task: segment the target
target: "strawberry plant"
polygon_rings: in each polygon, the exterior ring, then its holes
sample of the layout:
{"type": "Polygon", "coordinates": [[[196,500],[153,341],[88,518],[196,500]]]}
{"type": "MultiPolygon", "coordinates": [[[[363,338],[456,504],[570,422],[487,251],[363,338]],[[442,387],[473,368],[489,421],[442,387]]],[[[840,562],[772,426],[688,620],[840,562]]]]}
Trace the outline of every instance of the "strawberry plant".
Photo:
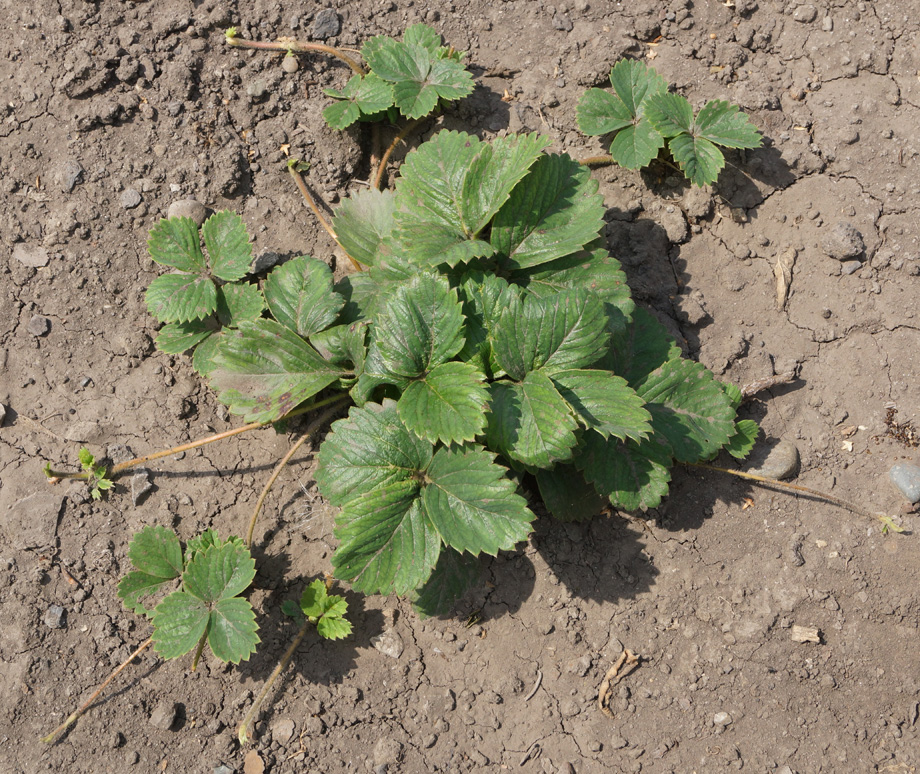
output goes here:
{"type": "Polygon", "coordinates": [[[667,144],[668,152],[689,180],[697,186],[713,184],[726,161],[719,146],[733,148],[756,148],[761,146],[761,135],[737,106],[721,100],[707,102],[695,116],[690,101],[680,95],[668,93],[668,84],[654,69],[639,61],[621,60],[610,71],[611,92],[596,88],[586,90],[577,107],[577,122],[580,130],[587,135],[613,135],[609,151],[612,161],[631,170],[647,167],[667,144]]]}

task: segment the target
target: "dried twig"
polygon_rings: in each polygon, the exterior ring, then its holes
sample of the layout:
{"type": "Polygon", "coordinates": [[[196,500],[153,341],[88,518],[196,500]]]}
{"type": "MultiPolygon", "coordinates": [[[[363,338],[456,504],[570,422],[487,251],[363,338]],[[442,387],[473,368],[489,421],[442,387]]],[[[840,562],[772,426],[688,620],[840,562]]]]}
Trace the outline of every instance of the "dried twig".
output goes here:
{"type": "Polygon", "coordinates": [[[609,699],[611,688],[639,666],[639,657],[628,649],[624,649],[615,663],[607,672],[600,686],[597,701],[598,709],[609,718],[613,719],[614,715],[609,706],[609,699]]]}

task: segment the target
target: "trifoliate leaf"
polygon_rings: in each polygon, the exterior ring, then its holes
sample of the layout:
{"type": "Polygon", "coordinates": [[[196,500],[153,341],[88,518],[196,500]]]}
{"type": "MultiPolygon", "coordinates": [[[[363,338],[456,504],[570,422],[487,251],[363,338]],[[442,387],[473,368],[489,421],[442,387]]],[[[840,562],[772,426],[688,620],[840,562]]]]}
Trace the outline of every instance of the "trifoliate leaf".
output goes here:
{"type": "Polygon", "coordinates": [[[329,608],[330,604],[330,598],[324,581],[320,580],[315,580],[306,587],[300,599],[299,606],[301,612],[306,616],[310,618],[318,618],[325,614],[329,608]]]}
{"type": "Polygon", "coordinates": [[[511,302],[502,313],[494,332],[494,349],[498,362],[511,378],[519,381],[530,371],[542,368],[548,371],[587,367],[603,357],[607,350],[609,339],[606,313],[602,301],[588,290],[564,290],[551,297],[541,298],[530,296],[518,303],[511,302]]]}
{"type": "Polygon", "coordinates": [[[725,445],[725,450],[734,457],[738,459],[744,459],[752,451],[760,432],[760,427],[754,420],[740,420],[735,423],[735,431],[728,441],[725,445]]]}
{"type": "Polygon", "coordinates": [[[215,285],[209,278],[194,274],[174,274],[160,275],[153,280],[146,291],[145,298],[148,309],[152,315],[162,322],[188,322],[205,318],[217,309],[217,293],[215,285]]]}
{"type": "Polygon", "coordinates": [[[200,246],[200,238],[197,226],[194,221],[186,217],[163,219],[151,229],[148,239],[148,249],[152,259],[159,264],[172,267],[184,272],[203,274],[207,271],[207,263],[200,246]]]}
{"type": "Polygon", "coordinates": [[[333,227],[340,243],[349,256],[363,265],[374,266],[384,260],[389,253],[387,239],[393,231],[395,224],[394,214],[396,206],[396,197],[393,191],[380,191],[370,188],[361,191],[343,201],[336,213],[333,223],[333,227]]]}
{"type": "Polygon", "coordinates": [[[164,659],[173,659],[189,653],[206,633],[210,622],[211,612],[208,604],[185,592],[173,592],[156,606],[152,619],[154,630],[152,637],[154,650],[164,659]]]}
{"type": "Polygon", "coordinates": [[[695,185],[702,186],[714,183],[725,163],[724,156],[717,146],[703,137],[694,137],[688,134],[680,134],[669,140],[668,145],[671,154],[686,176],[695,185]]]}
{"type": "Polygon", "coordinates": [[[383,363],[391,373],[414,379],[459,353],[464,341],[462,308],[455,289],[450,288],[447,279],[441,276],[423,273],[396,290],[376,320],[376,340],[383,363]]]}
{"type": "Polygon", "coordinates": [[[548,511],[557,519],[564,522],[581,522],[589,520],[601,512],[608,504],[607,498],[601,496],[593,486],[586,482],[584,476],[572,465],[558,464],[550,470],[538,470],[535,475],[541,498],[548,511]]]}
{"type": "Polygon", "coordinates": [[[326,615],[321,618],[317,623],[317,632],[323,638],[329,640],[335,640],[342,639],[350,635],[352,631],[352,624],[343,617],[326,615]]]}
{"type": "Polygon", "coordinates": [[[599,434],[590,431],[585,434],[583,450],[576,460],[577,467],[582,470],[586,479],[594,484],[597,490],[608,497],[614,507],[630,511],[640,509],[657,507],[667,494],[672,460],[668,447],[655,438],[640,442],[629,440],[625,442],[602,438],[599,434]]]}
{"type": "Polygon", "coordinates": [[[340,639],[350,634],[352,629],[351,625],[344,617],[347,611],[347,601],[340,596],[328,595],[324,581],[316,580],[306,588],[300,600],[299,607],[295,606],[297,613],[316,620],[317,630],[321,637],[328,639],[340,639]]]}
{"type": "Polygon", "coordinates": [[[471,363],[449,362],[437,366],[407,387],[398,401],[399,416],[407,427],[418,436],[433,442],[441,441],[447,444],[473,440],[485,427],[489,396],[488,390],[483,386],[485,375],[471,363]]]}
{"type": "Polygon", "coordinates": [[[395,401],[388,400],[381,404],[369,404],[364,408],[352,408],[347,418],[334,422],[318,453],[318,466],[314,477],[322,495],[335,506],[342,506],[366,492],[408,479],[427,468],[432,458],[432,444],[417,437],[408,431],[399,418],[395,401]]]}
{"type": "Polygon", "coordinates": [[[609,151],[615,162],[625,168],[636,170],[648,166],[658,155],[659,151],[664,145],[664,138],[652,125],[646,116],[641,116],[634,126],[629,126],[619,131],[613,139],[610,146],[609,151]]]}
{"type": "Polygon", "coordinates": [[[718,100],[707,102],[695,117],[693,134],[721,146],[735,148],[759,148],[762,143],[762,136],[745,114],[741,113],[739,107],[726,101],[718,100]]]}
{"type": "Polygon", "coordinates": [[[550,468],[555,462],[571,459],[577,440],[575,432],[579,426],[571,409],[544,372],[535,371],[527,374],[521,383],[499,381],[490,383],[491,405],[486,433],[488,445],[510,459],[533,467],[550,468]]]}
{"type": "Polygon", "coordinates": [[[221,326],[236,327],[242,322],[258,319],[265,307],[265,301],[257,284],[248,283],[229,283],[217,288],[217,316],[221,326]]]}
{"type": "Polygon", "coordinates": [[[441,540],[418,498],[419,484],[414,479],[395,482],[350,500],[337,517],[335,535],[341,543],[331,559],[337,577],[349,581],[356,590],[366,593],[390,593],[405,594],[423,583],[431,573],[441,548],[441,540]]]}
{"type": "Polygon", "coordinates": [[[333,291],[333,276],[330,267],[323,262],[308,256],[302,256],[288,261],[271,272],[265,280],[264,293],[271,313],[278,322],[305,337],[310,336],[328,326],[334,321],[345,302],[344,298],[333,291]]]}
{"type": "Polygon", "coordinates": [[[223,332],[219,349],[214,358],[215,369],[211,373],[211,381],[221,401],[228,405],[232,413],[244,415],[246,422],[276,420],[310,397],[338,379],[343,373],[326,361],[305,341],[291,330],[272,320],[261,320],[241,323],[239,330],[230,330],[223,332]]]}
{"type": "Polygon", "coordinates": [[[208,643],[214,655],[221,661],[235,664],[247,659],[256,651],[256,647],[260,640],[257,634],[258,626],[255,621],[255,615],[251,605],[247,600],[238,597],[221,599],[211,608],[208,637],[208,643]]]}
{"type": "Polygon", "coordinates": [[[646,408],[652,416],[652,424],[656,435],[666,439],[672,449],[674,457],[680,462],[690,463],[705,459],[726,444],[735,431],[734,422],[735,410],[711,372],[699,363],[684,359],[675,359],[667,362],[643,380],[635,389],[646,402],[646,408]]]}
{"type": "Polygon", "coordinates": [[[552,154],[540,157],[527,175],[512,191],[509,198],[494,217],[491,230],[491,244],[498,250],[500,267],[514,270],[540,265],[575,252],[596,238],[603,225],[603,198],[597,194],[598,183],[591,178],[589,170],[568,156],[552,154]]]}
{"type": "Polygon", "coordinates": [[[405,245],[409,258],[424,265],[448,264],[452,266],[460,262],[491,255],[495,248],[480,238],[480,233],[507,199],[511,191],[539,156],[548,141],[536,135],[510,136],[488,144],[464,133],[444,131],[407,156],[396,189],[402,208],[396,214],[398,239],[405,245]]]}
{"type": "Polygon", "coordinates": [[[640,384],[649,374],[669,360],[680,357],[680,350],[661,323],[649,312],[642,308],[636,308],[630,324],[622,331],[615,334],[612,338],[608,354],[597,366],[606,368],[625,378],[633,388],[640,384]]]}
{"type": "Polygon", "coordinates": [[[422,23],[418,23],[409,26],[405,31],[403,37],[403,43],[409,45],[421,46],[429,51],[434,57],[438,52],[441,46],[441,36],[432,28],[422,23]]]}
{"type": "Polygon", "coordinates": [[[466,592],[480,583],[482,574],[481,562],[478,557],[459,552],[445,545],[442,550],[437,563],[430,577],[413,595],[413,607],[421,618],[444,615],[450,613],[454,605],[466,592]]]}
{"type": "Polygon", "coordinates": [[[645,103],[645,114],[656,130],[666,138],[670,138],[683,134],[691,134],[693,130],[693,108],[687,99],[679,95],[660,92],[649,96],[645,103]]]}
{"type": "Polygon", "coordinates": [[[221,211],[211,216],[202,226],[202,234],[209,256],[211,271],[217,277],[226,281],[236,281],[246,275],[252,262],[252,247],[244,224],[240,216],[230,211],[221,211]]]}
{"type": "Polygon", "coordinates": [[[159,350],[167,354],[179,354],[194,347],[212,334],[213,330],[203,321],[196,320],[191,322],[175,323],[170,323],[161,328],[156,338],[156,345],[159,350]]]}
{"type": "Polygon", "coordinates": [[[194,554],[186,566],[183,576],[183,587],[186,592],[209,603],[238,596],[249,586],[255,575],[255,563],[247,548],[241,542],[233,541],[212,545],[194,554]]]}
{"type": "Polygon", "coordinates": [[[608,371],[594,370],[567,370],[554,372],[550,378],[561,395],[574,410],[577,417],[585,427],[592,429],[605,437],[614,436],[622,440],[628,437],[637,440],[645,439],[651,431],[651,417],[644,407],[644,402],[624,379],[608,371]]]}
{"type": "Polygon", "coordinates": [[[181,546],[175,533],[165,527],[148,525],[133,536],[128,552],[128,556],[132,564],[139,571],[166,580],[174,579],[180,576],[184,566],[181,546]]]}
{"type": "Polygon", "coordinates": [[[631,125],[642,115],[645,101],[650,95],[666,92],[668,84],[654,69],[639,61],[622,59],[612,68],[610,74],[610,81],[614,91],[610,93],[600,89],[589,89],[582,98],[576,110],[579,129],[587,135],[600,135],[617,131],[631,125]]]}
{"type": "Polygon", "coordinates": [[[516,544],[526,539],[531,530],[530,524],[535,517],[528,507],[523,497],[516,493],[516,486],[507,476],[507,470],[494,462],[494,455],[481,448],[472,449],[440,448],[426,470],[427,484],[421,493],[424,506],[432,523],[445,543],[458,551],[496,555],[499,550],[509,550],[516,544]]]}
{"type": "Polygon", "coordinates": [[[345,129],[364,115],[369,115],[385,110],[393,104],[393,87],[374,73],[370,73],[365,76],[355,75],[349,80],[342,92],[326,88],[325,93],[338,101],[323,110],[324,119],[331,128],[339,130],[345,129]]]}

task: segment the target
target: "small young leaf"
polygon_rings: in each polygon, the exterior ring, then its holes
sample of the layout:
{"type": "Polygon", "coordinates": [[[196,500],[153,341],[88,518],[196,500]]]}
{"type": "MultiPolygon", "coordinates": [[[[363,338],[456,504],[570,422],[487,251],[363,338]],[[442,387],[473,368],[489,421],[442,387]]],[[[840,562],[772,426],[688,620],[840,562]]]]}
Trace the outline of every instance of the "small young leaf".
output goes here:
{"type": "Polygon", "coordinates": [[[473,364],[488,376],[496,377],[501,370],[493,353],[493,334],[502,310],[512,303],[520,303],[521,291],[517,286],[510,285],[507,280],[490,273],[474,271],[466,273],[460,285],[459,290],[465,318],[465,344],[457,356],[459,360],[473,364]]]}
{"type": "Polygon", "coordinates": [[[306,616],[310,618],[318,618],[325,614],[328,608],[328,601],[329,597],[324,581],[318,579],[310,583],[305,589],[301,597],[299,604],[300,611],[306,616]]]}
{"type": "Polygon", "coordinates": [[[738,148],[756,148],[761,146],[762,142],[761,134],[753,125],[745,114],[741,113],[739,107],[723,100],[709,101],[698,113],[694,122],[694,134],[711,142],[725,147],[738,148]]]}
{"type": "Polygon", "coordinates": [[[265,301],[257,285],[248,283],[230,283],[217,288],[217,316],[221,326],[238,327],[241,322],[254,320],[259,318],[265,306],[265,301]]]}
{"type": "Polygon", "coordinates": [[[152,315],[162,322],[188,322],[205,318],[217,309],[217,292],[214,283],[208,278],[193,274],[166,274],[155,278],[146,291],[145,298],[148,309],[152,315]]]}
{"type": "Polygon", "coordinates": [[[161,328],[156,338],[156,345],[159,350],[167,354],[179,354],[194,347],[211,335],[214,331],[203,321],[196,320],[191,322],[175,323],[170,323],[161,328]]]}
{"type": "Polygon", "coordinates": [[[740,420],[735,423],[735,432],[729,439],[724,448],[729,454],[738,459],[744,459],[752,451],[760,432],[760,427],[754,420],[740,420]]]}
{"type": "Polygon", "coordinates": [[[410,384],[398,401],[399,414],[406,427],[419,436],[433,442],[442,441],[446,444],[473,440],[484,429],[489,398],[489,393],[483,385],[485,375],[470,363],[448,362],[437,366],[426,374],[410,384]]]}
{"type": "Polygon", "coordinates": [[[442,550],[437,563],[430,577],[413,595],[413,607],[422,619],[432,616],[447,615],[455,604],[466,592],[480,583],[482,574],[481,562],[478,557],[457,551],[452,548],[445,546],[442,550]]]}
{"type": "Polygon", "coordinates": [[[445,277],[422,273],[405,285],[398,288],[376,320],[376,338],[383,363],[392,374],[414,379],[453,357],[463,346],[463,316],[456,290],[451,288],[445,277]]]}
{"type": "Polygon", "coordinates": [[[348,369],[359,375],[363,370],[367,352],[366,340],[369,323],[362,322],[335,326],[316,333],[310,337],[310,341],[325,359],[336,366],[348,369]]]}
{"type": "Polygon", "coordinates": [[[408,430],[399,419],[395,401],[387,400],[382,404],[369,404],[364,408],[352,408],[347,418],[334,422],[320,449],[315,479],[322,495],[335,506],[341,506],[364,493],[400,481],[406,481],[415,474],[426,469],[432,457],[432,444],[417,437],[408,430]]]}
{"type": "Polygon", "coordinates": [[[342,639],[350,635],[352,631],[352,624],[342,617],[325,615],[317,623],[317,632],[323,639],[334,640],[342,639]]]}
{"type": "Polygon", "coordinates": [[[186,217],[161,219],[158,224],[151,229],[148,239],[148,249],[152,259],[157,263],[177,269],[184,272],[203,274],[207,271],[207,264],[201,249],[198,228],[194,221],[186,217]]]}
{"type": "Polygon", "coordinates": [[[286,262],[268,275],[264,285],[264,293],[271,313],[278,322],[305,337],[310,336],[333,323],[344,304],[344,298],[333,291],[333,280],[331,268],[323,262],[308,256],[302,256],[286,262]]]}
{"type": "Polygon", "coordinates": [[[600,135],[617,131],[634,123],[637,118],[641,117],[646,99],[652,95],[667,92],[667,82],[652,68],[639,61],[622,59],[612,68],[610,74],[610,81],[614,90],[613,94],[599,89],[589,89],[582,98],[576,110],[579,129],[587,135],[600,135]]]}
{"type": "Polygon", "coordinates": [[[389,253],[386,240],[391,234],[395,225],[394,215],[396,206],[396,196],[391,190],[381,191],[371,188],[361,191],[343,201],[336,213],[333,223],[333,227],[343,248],[353,259],[366,266],[374,266],[381,262],[389,253]]]}
{"type": "Polygon", "coordinates": [[[252,249],[246,229],[241,217],[230,211],[221,211],[213,215],[203,224],[202,235],[209,254],[211,270],[216,277],[226,281],[236,281],[246,275],[252,262],[252,249]]]}
{"type": "Polygon", "coordinates": [[[571,459],[577,440],[575,432],[579,426],[569,406],[556,389],[547,375],[539,371],[527,373],[522,383],[500,381],[491,383],[491,406],[486,433],[488,445],[510,459],[532,467],[549,468],[556,462],[571,459]]]}
{"type": "Polygon", "coordinates": [[[586,479],[594,484],[597,490],[608,497],[613,506],[631,511],[639,509],[656,507],[667,494],[672,460],[669,448],[654,438],[638,443],[634,441],[619,442],[613,439],[604,439],[598,434],[590,431],[585,434],[585,447],[576,460],[577,467],[582,470],[586,479]]]}
{"type": "Polygon", "coordinates": [[[390,593],[405,594],[423,583],[431,573],[441,548],[441,539],[418,498],[419,483],[404,479],[350,500],[339,514],[335,534],[341,543],[331,559],[337,577],[350,581],[356,590],[366,593],[390,593]]]}
{"type": "Polygon", "coordinates": [[[338,379],[343,374],[322,358],[310,345],[294,332],[274,321],[261,319],[256,321],[242,323],[237,331],[230,330],[223,333],[219,349],[214,358],[215,368],[211,373],[211,382],[218,391],[219,399],[230,407],[232,413],[244,415],[246,422],[274,421],[338,379]]]}
{"type": "Polygon", "coordinates": [[[324,109],[323,116],[329,126],[340,131],[355,122],[363,115],[373,114],[385,110],[393,104],[393,87],[374,73],[370,73],[365,76],[355,75],[348,81],[343,91],[325,90],[327,95],[331,96],[339,101],[324,109]]]}
{"type": "Polygon", "coordinates": [[[552,380],[558,391],[573,409],[584,426],[594,430],[605,437],[614,436],[622,440],[628,437],[638,441],[646,438],[651,431],[651,417],[644,407],[644,402],[624,379],[608,371],[594,370],[573,370],[553,372],[552,380]]]}
{"type": "Polygon", "coordinates": [[[499,262],[503,269],[517,270],[543,264],[578,251],[597,236],[603,225],[603,198],[597,194],[598,183],[591,178],[589,170],[566,155],[553,154],[540,157],[527,175],[512,191],[509,198],[495,216],[491,231],[491,243],[500,255],[499,262]]]}
{"type": "Polygon", "coordinates": [[[527,539],[534,516],[523,497],[516,493],[516,486],[507,476],[507,470],[494,462],[494,455],[481,448],[468,449],[442,448],[437,451],[426,472],[429,482],[422,492],[423,503],[431,522],[445,543],[458,551],[465,551],[475,554],[482,552],[495,556],[499,550],[510,550],[517,543],[527,539]]]}
{"type": "Polygon", "coordinates": [[[581,522],[589,520],[600,513],[608,504],[607,499],[598,493],[594,487],[586,482],[584,476],[572,465],[558,464],[550,470],[538,470],[535,475],[541,497],[548,511],[557,519],[564,522],[581,522]]]}
{"type": "Polygon", "coordinates": [[[692,134],[693,128],[693,108],[687,99],[679,95],[661,92],[649,96],[645,104],[645,114],[656,130],[666,138],[670,138],[683,134],[692,134]]]}
{"type": "Polygon", "coordinates": [[[281,609],[282,613],[288,617],[295,619],[295,621],[303,621],[303,616],[300,607],[294,600],[286,600],[282,602],[281,609]]]}

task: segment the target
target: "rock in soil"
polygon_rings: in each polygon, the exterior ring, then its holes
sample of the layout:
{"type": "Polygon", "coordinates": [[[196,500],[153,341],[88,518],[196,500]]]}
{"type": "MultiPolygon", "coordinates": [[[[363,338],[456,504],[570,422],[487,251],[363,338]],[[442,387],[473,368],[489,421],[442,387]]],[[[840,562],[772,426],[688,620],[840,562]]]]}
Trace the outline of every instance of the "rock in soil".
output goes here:
{"type": "Polygon", "coordinates": [[[822,242],[822,246],[827,256],[843,261],[856,258],[864,253],[865,247],[862,235],[853,225],[847,222],[838,222],[822,242]]]}
{"type": "Polygon", "coordinates": [[[178,711],[178,704],[170,701],[162,701],[156,707],[150,717],[150,724],[156,728],[166,731],[171,729],[177,719],[178,711]]]}
{"type": "Polygon", "coordinates": [[[41,315],[33,315],[27,325],[28,332],[34,336],[39,337],[47,335],[51,328],[51,320],[48,318],[41,315]]]}
{"type": "Polygon", "coordinates": [[[52,545],[55,539],[57,525],[64,499],[63,495],[47,492],[39,492],[19,500],[7,514],[0,514],[0,518],[7,516],[2,523],[10,537],[13,547],[22,550],[41,548],[52,545]]]}
{"type": "Polygon", "coordinates": [[[58,605],[50,605],[47,610],[43,618],[45,625],[53,629],[61,629],[66,628],[66,612],[64,608],[58,605]]]}
{"type": "Polygon", "coordinates": [[[341,20],[337,13],[331,9],[324,9],[317,14],[312,27],[312,35],[315,39],[322,40],[337,36],[341,30],[341,20]]]}
{"type": "Polygon", "coordinates": [[[40,268],[48,265],[50,258],[48,251],[43,247],[36,245],[31,245],[24,243],[17,243],[13,248],[12,254],[14,259],[18,261],[23,265],[32,268],[40,268]]]}
{"type": "Polygon", "coordinates": [[[389,630],[378,636],[370,638],[372,645],[385,655],[395,659],[399,658],[403,652],[404,646],[402,639],[399,634],[394,631],[389,630]]]}
{"type": "Polygon", "coordinates": [[[748,460],[749,466],[745,472],[768,478],[781,479],[791,477],[797,472],[799,465],[799,454],[795,445],[786,439],[769,439],[755,447],[748,460]]]}
{"type": "Polygon", "coordinates": [[[131,489],[132,503],[136,506],[142,503],[148,493],[153,489],[153,485],[150,480],[150,470],[141,467],[131,478],[131,489]]]}
{"type": "Polygon", "coordinates": [[[168,208],[167,213],[167,218],[180,217],[187,217],[193,220],[198,226],[202,225],[207,217],[207,209],[204,205],[193,199],[186,199],[173,202],[168,208]]]}
{"type": "Polygon", "coordinates": [[[912,464],[904,463],[900,463],[895,465],[890,469],[889,476],[894,485],[905,497],[911,503],[916,503],[920,502],[920,467],[912,464]]]}
{"type": "Polygon", "coordinates": [[[132,187],[124,190],[120,196],[120,203],[124,209],[133,209],[140,205],[142,198],[140,193],[132,187]]]}
{"type": "Polygon", "coordinates": [[[57,181],[63,193],[68,193],[72,192],[76,185],[82,182],[84,177],[85,171],[78,161],[74,160],[68,160],[59,168],[56,174],[57,181]]]}

